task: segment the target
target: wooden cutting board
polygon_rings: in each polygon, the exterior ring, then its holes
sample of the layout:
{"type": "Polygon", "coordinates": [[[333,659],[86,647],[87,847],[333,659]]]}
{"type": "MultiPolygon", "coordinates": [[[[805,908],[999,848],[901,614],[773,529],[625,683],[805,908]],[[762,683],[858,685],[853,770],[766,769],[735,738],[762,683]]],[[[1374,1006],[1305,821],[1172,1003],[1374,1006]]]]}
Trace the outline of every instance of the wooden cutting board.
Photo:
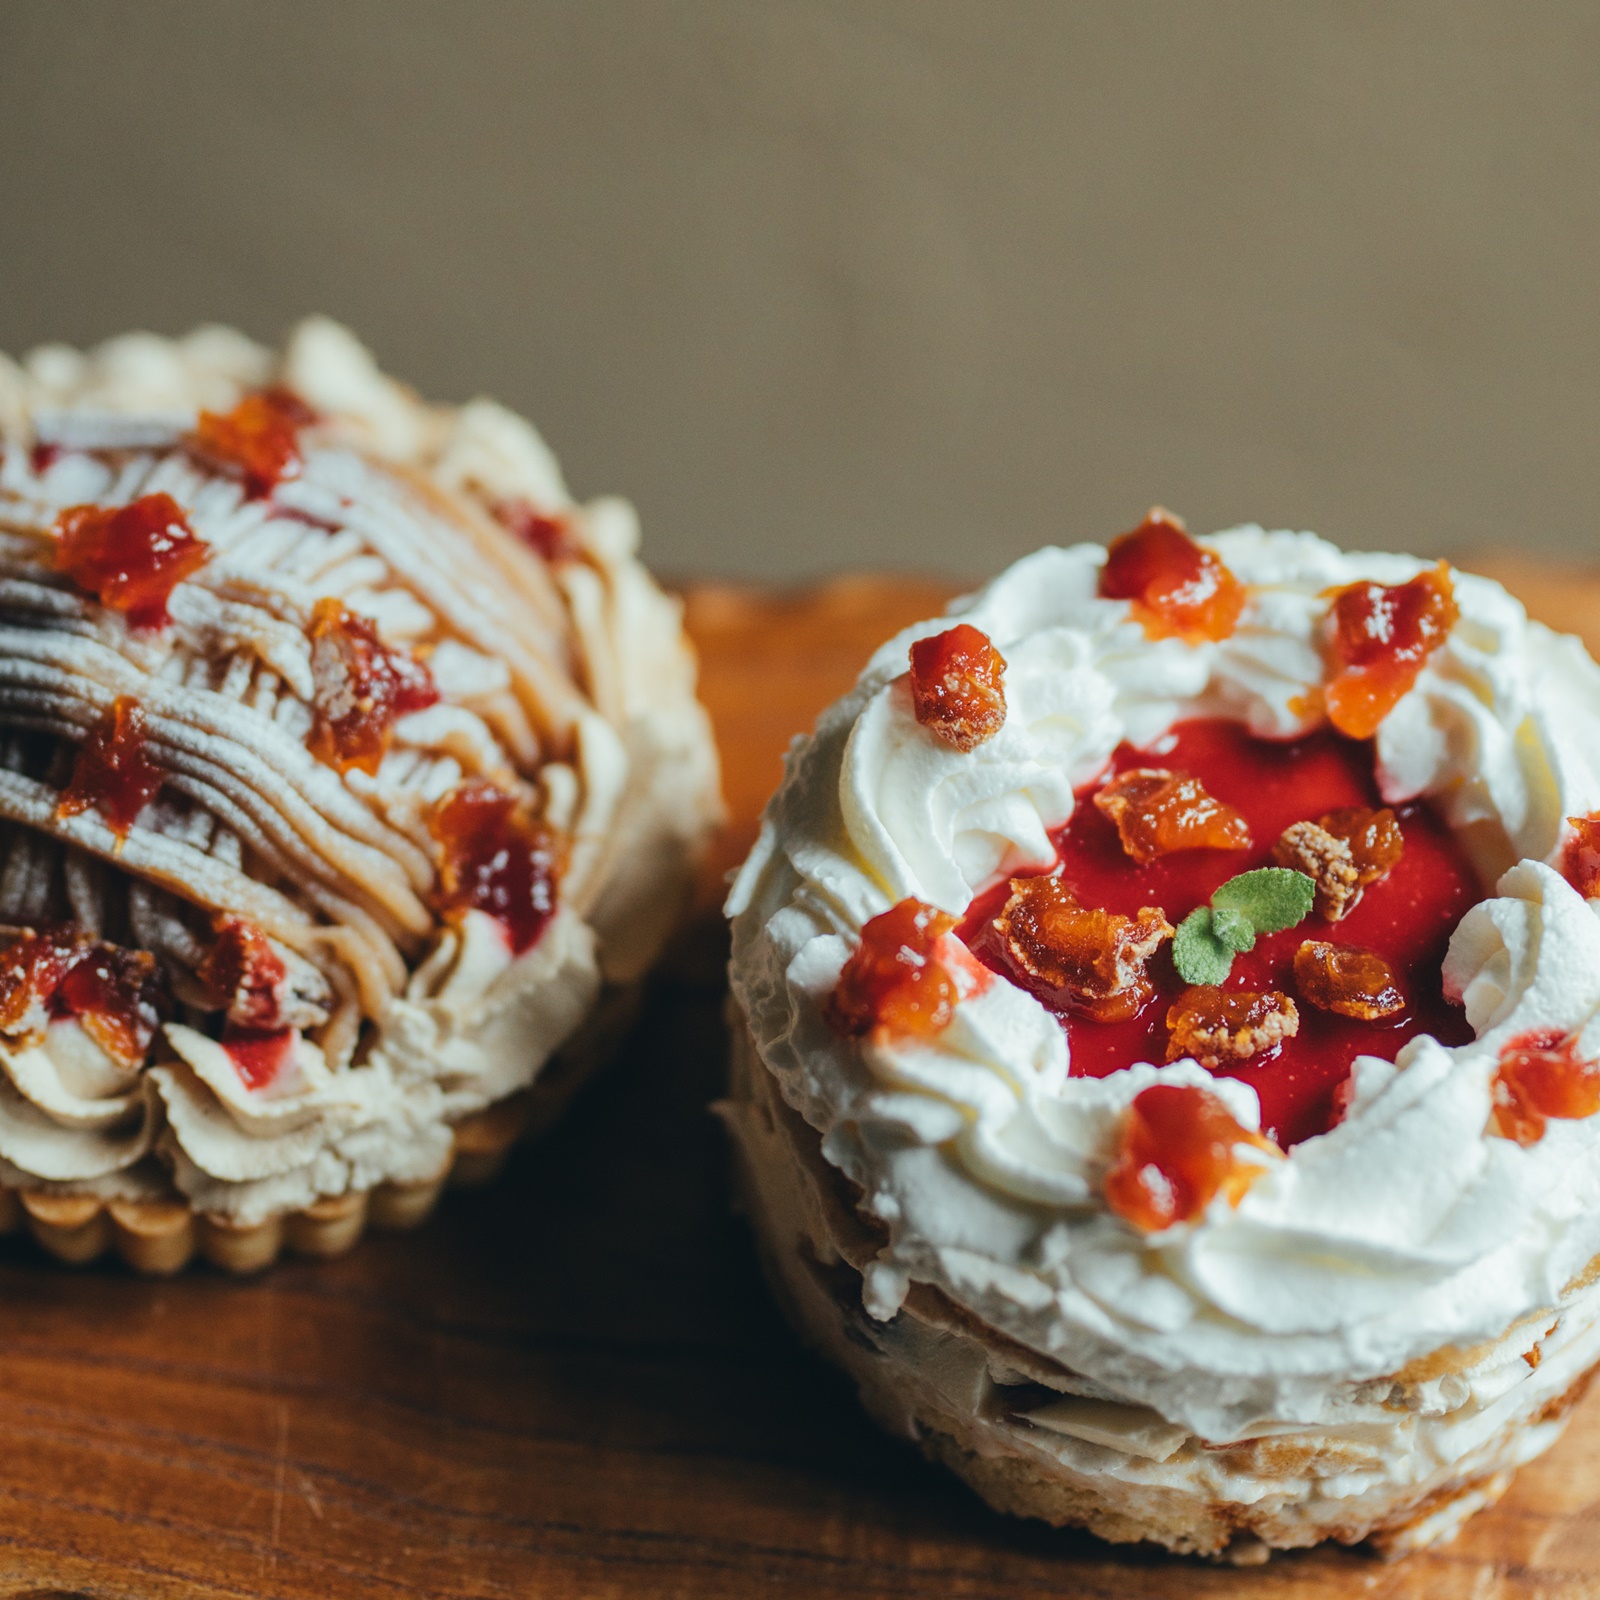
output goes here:
{"type": "MultiPolygon", "coordinates": [[[[167,1283],[136,1280],[110,1264],[70,1273],[14,1241],[0,1248],[0,1596],[43,1596],[545,1597],[1102,1596],[1138,1600],[1199,1596],[1496,1600],[1600,1596],[1600,1391],[1578,1413],[1565,1439],[1450,1548],[1390,1567],[1346,1550],[1293,1555],[1247,1571],[1214,1568],[1004,1519],[865,1422],[844,1382],[800,1349],[770,1307],[741,1227],[727,1212],[720,1135],[705,1109],[723,1075],[719,926],[707,917],[680,944],[624,1057],[542,1144],[520,1151],[498,1187],[453,1195],[420,1233],[369,1239],[340,1262],[286,1264],[245,1283],[200,1270],[167,1283]]],[[[688,599],[734,812],[719,871],[746,848],[788,738],[849,683],[873,646],[905,623],[937,610],[948,589],[927,582],[848,580],[798,596],[701,586],[688,599]]],[[[1600,581],[1506,568],[1499,572],[1556,622],[1600,638],[1600,581]]],[[[713,871],[700,896],[705,909],[719,897],[713,871]]]]}

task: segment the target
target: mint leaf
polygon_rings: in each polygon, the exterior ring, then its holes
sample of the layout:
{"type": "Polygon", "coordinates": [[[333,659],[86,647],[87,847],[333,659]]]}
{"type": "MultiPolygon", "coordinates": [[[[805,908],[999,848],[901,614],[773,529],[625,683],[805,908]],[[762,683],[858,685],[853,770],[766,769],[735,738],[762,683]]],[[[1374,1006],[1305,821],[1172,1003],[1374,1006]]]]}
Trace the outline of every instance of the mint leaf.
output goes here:
{"type": "Polygon", "coordinates": [[[1256,937],[1256,929],[1250,918],[1243,911],[1227,906],[1212,909],[1211,930],[1217,939],[1232,951],[1242,953],[1253,949],[1256,937]]]}
{"type": "Polygon", "coordinates": [[[1240,874],[1221,885],[1212,896],[1212,905],[1220,912],[1238,913],[1247,919],[1257,933],[1271,933],[1294,926],[1311,912],[1316,884],[1308,874],[1284,868],[1268,867],[1240,874]]]}
{"type": "Polygon", "coordinates": [[[1174,963],[1180,976],[1188,984],[1219,985],[1227,976],[1231,966],[1233,951],[1217,937],[1213,930],[1211,909],[1205,905],[1193,910],[1182,922],[1176,931],[1173,948],[1174,963]]]}

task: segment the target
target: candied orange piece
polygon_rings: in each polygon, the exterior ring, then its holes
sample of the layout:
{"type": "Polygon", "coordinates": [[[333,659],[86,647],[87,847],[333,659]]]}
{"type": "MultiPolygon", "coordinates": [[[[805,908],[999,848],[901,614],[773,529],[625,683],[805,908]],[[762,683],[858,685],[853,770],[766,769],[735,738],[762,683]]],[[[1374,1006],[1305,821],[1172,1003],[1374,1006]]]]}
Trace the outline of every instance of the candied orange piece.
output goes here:
{"type": "Polygon", "coordinates": [[[1081,906],[1060,878],[1041,876],[1011,880],[1011,896],[993,924],[1011,961],[1026,974],[1060,993],[1068,1009],[1099,1021],[1119,1021],[1136,1015],[1155,991],[1146,971],[1147,960],[1175,931],[1159,908],[1144,907],[1133,917],[1081,906]]]}
{"type": "Polygon", "coordinates": [[[1250,848],[1251,838],[1248,824],[1241,813],[1210,795],[1199,780],[1187,774],[1160,769],[1132,769],[1113,776],[1094,794],[1094,804],[1117,828],[1124,851],[1142,865],[1171,852],[1203,848],[1234,850],[1250,848]]]}
{"type": "Polygon", "coordinates": [[[916,641],[909,647],[910,677],[916,721],[946,743],[965,753],[994,736],[1005,723],[1006,705],[1003,683],[1006,662],[985,634],[964,622],[936,635],[916,641]]]}
{"type": "Polygon", "coordinates": [[[1353,738],[1369,738],[1396,703],[1410,690],[1429,656],[1442,645],[1459,616],[1447,562],[1400,585],[1385,586],[1366,580],[1339,590],[1331,606],[1333,676],[1324,688],[1329,721],[1341,732],[1353,738]]]}
{"type": "Polygon", "coordinates": [[[501,923],[514,956],[532,947],[556,910],[562,851],[555,833],[520,800],[484,779],[473,778],[453,789],[432,807],[428,819],[429,830],[442,850],[434,901],[443,916],[454,920],[470,909],[480,910],[501,923]]]}
{"type": "Polygon", "coordinates": [[[268,495],[279,482],[298,473],[300,466],[299,430],[315,420],[315,413],[292,392],[280,387],[247,395],[230,411],[222,414],[201,410],[192,439],[193,449],[241,472],[251,496],[268,495]]]}
{"type": "Polygon", "coordinates": [[[122,612],[135,629],[158,629],[169,622],[167,603],[174,587],[208,562],[211,547],[194,534],[182,509],[170,495],[156,492],[114,509],[90,504],[71,507],[61,512],[55,525],[54,568],[111,609],[122,612]]]}
{"type": "Polygon", "coordinates": [[[1566,819],[1573,831],[1566,844],[1562,860],[1562,870],[1567,879],[1578,892],[1588,898],[1600,897],[1600,812],[1566,819]]]}
{"type": "Polygon", "coordinates": [[[69,817],[93,808],[99,811],[118,838],[124,838],[163,783],[164,771],[145,756],[146,724],[142,709],[133,697],[119,696],[79,748],[70,781],[57,807],[58,816],[69,817]]]}
{"type": "Polygon", "coordinates": [[[1159,507],[1152,509],[1138,528],[1111,541],[1097,590],[1102,597],[1132,601],[1132,611],[1151,640],[1177,636],[1191,642],[1226,640],[1235,629],[1245,599],[1244,588],[1218,557],[1189,537],[1181,520],[1159,507]]]}
{"type": "Polygon", "coordinates": [[[1297,950],[1294,962],[1295,981],[1302,997],[1318,1008],[1363,1020],[1373,1020],[1402,1011],[1406,1002],[1387,963],[1375,953],[1322,941],[1304,940],[1297,950]]]}
{"type": "Polygon", "coordinates": [[[1170,1034],[1167,1050],[1167,1061],[1190,1057],[1212,1071],[1222,1065],[1253,1059],[1298,1033],[1300,1017],[1292,999],[1279,992],[1226,991],[1214,986],[1191,986],[1170,1007],[1166,1018],[1170,1034]]]}
{"type": "Polygon", "coordinates": [[[1314,822],[1293,823],[1281,836],[1273,851],[1278,865],[1310,875],[1316,886],[1316,909],[1329,923],[1341,920],[1357,905],[1365,888],[1385,877],[1403,854],[1404,836],[1393,810],[1356,807],[1331,811],[1314,822]]]}
{"type": "Polygon", "coordinates": [[[230,1022],[249,1029],[272,1029],[278,1027],[286,974],[285,964],[261,929],[247,920],[233,915],[221,919],[214,940],[195,973],[201,982],[223,998],[230,1022]]]}
{"type": "Polygon", "coordinates": [[[1239,1146],[1280,1156],[1277,1145],[1240,1125],[1217,1095],[1193,1085],[1156,1084],[1142,1091],[1131,1103],[1121,1131],[1117,1156],[1106,1178],[1105,1193],[1109,1208],[1141,1231],[1154,1232],[1198,1217],[1220,1191],[1236,1206],[1249,1186],[1266,1170],[1262,1161],[1240,1158],[1239,1146]]]}
{"type": "Polygon", "coordinates": [[[39,1039],[52,1016],[75,1016],[86,1033],[120,1065],[131,1070],[143,1062],[167,1006],[154,955],[91,940],[70,926],[24,936],[0,954],[0,1033],[15,1044],[39,1039]]]}
{"type": "Polygon", "coordinates": [[[1600,1112],[1600,1063],[1577,1055],[1577,1040],[1554,1029],[1530,1033],[1504,1046],[1491,1086],[1490,1132],[1528,1146],[1540,1141],[1545,1133],[1547,1118],[1580,1119],[1600,1112]]]}
{"type": "Polygon", "coordinates": [[[384,645],[371,621],[349,610],[336,598],[324,598],[315,604],[309,629],[314,687],[313,708],[316,719],[308,746],[317,758],[342,772],[354,768],[375,775],[387,750],[394,722],[404,715],[434,705],[440,697],[427,665],[409,652],[384,645]]]}
{"type": "Polygon", "coordinates": [[[859,1037],[880,1029],[891,1035],[930,1036],[948,1026],[960,994],[951,970],[934,957],[938,942],[954,926],[955,918],[911,896],[863,924],[860,943],[845,963],[826,1008],[827,1019],[836,1031],[848,1037],[859,1037]]]}

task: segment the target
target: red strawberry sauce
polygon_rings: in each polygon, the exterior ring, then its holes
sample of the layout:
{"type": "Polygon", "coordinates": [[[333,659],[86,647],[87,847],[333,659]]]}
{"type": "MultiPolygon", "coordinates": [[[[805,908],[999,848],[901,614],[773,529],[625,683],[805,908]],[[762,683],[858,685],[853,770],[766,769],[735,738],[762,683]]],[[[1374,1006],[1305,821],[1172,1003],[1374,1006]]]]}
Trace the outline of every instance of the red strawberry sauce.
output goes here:
{"type": "MultiPolygon", "coordinates": [[[[1285,1147],[1332,1128],[1341,1114],[1339,1095],[1355,1057],[1364,1053],[1391,1059],[1407,1040],[1428,1032],[1447,1045],[1465,1044],[1473,1036],[1460,1009],[1443,999],[1440,968],[1452,931],[1483,892],[1460,845],[1426,803],[1394,807],[1404,834],[1404,853],[1387,878],[1367,888],[1358,906],[1333,925],[1314,913],[1295,928],[1259,937],[1253,951],[1235,956],[1225,990],[1282,990],[1299,1006],[1300,1032],[1270,1053],[1219,1073],[1251,1084],[1261,1099],[1263,1132],[1285,1147]],[[1294,953],[1307,937],[1375,951],[1389,963],[1408,1002],[1404,1011],[1368,1022],[1320,1011],[1297,994],[1293,971],[1294,953]]],[[[1132,915],[1145,905],[1159,906],[1175,926],[1228,878],[1272,862],[1272,849],[1284,827],[1343,806],[1380,806],[1372,746],[1325,730],[1288,743],[1258,739],[1229,719],[1201,719],[1180,724],[1149,750],[1119,747],[1109,770],[1153,765],[1193,774],[1216,797],[1244,813],[1254,841],[1249,849],[1179,851],[1140,866],[1124,853],[1114,826],[1089,800],[1098,782],[1081,792],[1072,820],[1055,836],[1064,880],[1083,904],[1132,915]]],[[[1163,1062],[1166,1056],[1168,1007],[1184,987],[1173,966],[1169,942],[1150,963],[1156,995],[1133,1019],[1108,1024],[1064,1015],[1073,1075],[1100,1077],[1138,1061],[1163,1062]]],[[[957,932],[991,969],[1015,980],[987,927],[1007,896],[1004,882],[977,896],[957,932]]]]}

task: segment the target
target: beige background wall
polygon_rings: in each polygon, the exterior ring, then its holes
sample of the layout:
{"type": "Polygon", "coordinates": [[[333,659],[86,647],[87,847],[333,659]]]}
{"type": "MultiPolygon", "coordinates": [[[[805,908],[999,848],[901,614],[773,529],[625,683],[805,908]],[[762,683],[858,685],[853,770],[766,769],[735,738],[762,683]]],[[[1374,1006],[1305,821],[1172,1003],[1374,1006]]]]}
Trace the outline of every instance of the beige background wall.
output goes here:
{"type": "Polygon", "coordinates": [[[1600,7],[1518,3],[1024,3],[1020,0],[266,0],[0,0],[0,349],[223,318],[267,338],[318,307],[354,323],[390,367],[441,398],[488,391],[531,413],[561,454],[578,491],[622,490],[642,506],[650,555],[665,570],[791,575],[862,564],[982,572],[1038,543],[1114,533],[1160,499],[1203,528],[1247,518],[1315,527],[1344,542],[1455,551],[1497,541],[1589,557],[1600,467],[1600,7]]]}

